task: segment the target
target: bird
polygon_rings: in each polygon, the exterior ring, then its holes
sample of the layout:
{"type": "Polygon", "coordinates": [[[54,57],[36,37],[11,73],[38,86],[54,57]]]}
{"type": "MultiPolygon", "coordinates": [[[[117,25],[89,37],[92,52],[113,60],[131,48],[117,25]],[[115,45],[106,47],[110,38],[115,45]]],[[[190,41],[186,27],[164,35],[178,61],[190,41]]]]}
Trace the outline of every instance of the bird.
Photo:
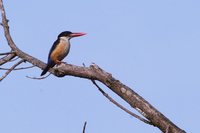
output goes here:
{"type": "Polygon", "coordinates": [[[42,76],[46,74],[48,70],[56,65],[61,65],[59,64],[64,63],[62,61],[68,54],[70,50],[70,39],[74,37],[77,37],[85,35],[87,33],[79,32],[64,31],[60,33],[57,37],[57,39],[53,44],[50,50],[48,57],[47,65],[46,66],[42,72],[41,75],[42,76]]]}

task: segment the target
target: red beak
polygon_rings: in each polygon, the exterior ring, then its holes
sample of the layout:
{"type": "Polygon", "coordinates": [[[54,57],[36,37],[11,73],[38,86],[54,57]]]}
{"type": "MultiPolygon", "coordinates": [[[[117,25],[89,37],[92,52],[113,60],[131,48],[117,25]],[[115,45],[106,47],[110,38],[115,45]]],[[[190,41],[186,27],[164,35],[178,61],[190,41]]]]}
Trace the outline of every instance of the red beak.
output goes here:
{"type": "Polygon", "coordinates": [[[86,35],[86,33],[80,32],[78,33],[73,33],[69,35],[72,37],[76,37],[86,35]]]}

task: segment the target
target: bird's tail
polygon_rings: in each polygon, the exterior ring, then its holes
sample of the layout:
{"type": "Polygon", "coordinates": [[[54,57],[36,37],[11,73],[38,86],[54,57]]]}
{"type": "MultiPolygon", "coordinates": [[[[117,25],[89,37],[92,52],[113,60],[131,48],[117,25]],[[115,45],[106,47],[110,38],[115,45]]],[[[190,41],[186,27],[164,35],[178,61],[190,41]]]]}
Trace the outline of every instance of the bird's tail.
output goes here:
{"type": "Polygon", "coordinates": [[[55,66],[55,63],[51,61],[50,60],[47,64],[47,65],[41,74],[41,76],[42,76],[47,73],[47,71],[51,68],[55,66]]]}
{"type": "Polygon", "coordinates": [[[43,71],[40,76],[41,76],[45,75],[50,68],[52,66],[48,65],[47,65],[43,71]]]}

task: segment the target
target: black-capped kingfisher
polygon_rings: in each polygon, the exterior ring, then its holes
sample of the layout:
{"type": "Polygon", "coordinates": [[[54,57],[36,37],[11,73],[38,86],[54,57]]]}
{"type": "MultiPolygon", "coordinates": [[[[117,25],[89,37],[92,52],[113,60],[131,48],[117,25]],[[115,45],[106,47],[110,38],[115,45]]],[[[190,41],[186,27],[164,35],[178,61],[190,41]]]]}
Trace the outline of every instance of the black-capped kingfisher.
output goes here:
{"type": "Polygon", "coordinates": [[[48,57],[48,60],[47,65],[41,74],[41,76],[42,76],[47,73],[48,70],[56,65],[56,64],[59,65],[63,62],[60,62],[67,56],[70,50],[70,40],[71,38],[85,35],[87,33],[81,33],[83,32],[78,33],[74,33],[69,31],[65,31],[61,33],[60,33],[57,38],[57,39],[53,44],[53,45],[50,50],[48,57]]]}

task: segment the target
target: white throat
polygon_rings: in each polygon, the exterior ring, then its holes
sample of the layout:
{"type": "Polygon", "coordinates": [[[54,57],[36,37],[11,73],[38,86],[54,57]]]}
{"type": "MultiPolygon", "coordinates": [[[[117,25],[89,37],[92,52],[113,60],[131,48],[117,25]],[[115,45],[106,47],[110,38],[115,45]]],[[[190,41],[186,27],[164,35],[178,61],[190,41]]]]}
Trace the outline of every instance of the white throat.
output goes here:
{"type": "Polygon", "coordinates": [[[67,42],[69,42],[70,37],[60,37],[60,40],[67,42]]]}

